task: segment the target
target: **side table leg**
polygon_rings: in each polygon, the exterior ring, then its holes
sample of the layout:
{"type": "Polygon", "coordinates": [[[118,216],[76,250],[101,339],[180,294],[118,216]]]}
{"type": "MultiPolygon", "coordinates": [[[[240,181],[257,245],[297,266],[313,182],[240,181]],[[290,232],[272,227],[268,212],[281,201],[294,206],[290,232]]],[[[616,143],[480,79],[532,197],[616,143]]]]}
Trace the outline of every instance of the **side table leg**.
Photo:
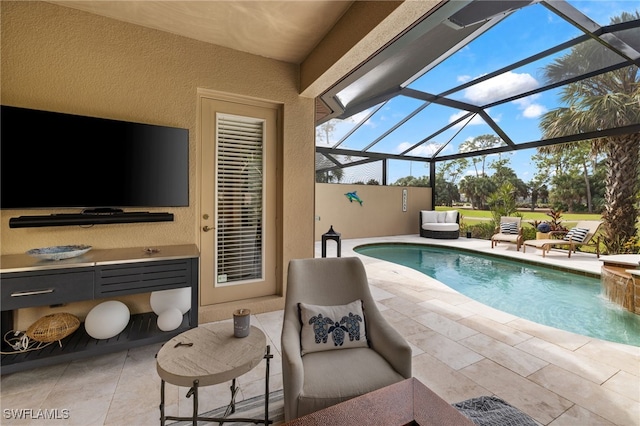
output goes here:
{"type": "Polygon", "coordinates": [[[236,385],[236,378],[232,378],[232,384],[230,389],[231,391],[231,399],[230,404],[225,415],[225,417],[236,412],[236,399],[237,393],[239,389],[236,385]]]}
{"type": "Polygon", "coordinates": [[[161,400],[159,408],[160,408],[160,418],[161,426],[165,426],[165,413],[164,409],[165,391],[165,382],[162,378],[161,381],[161,390],[160,388],[161,396],[161,400]]]}
{"type": "Polygon", "coordinates": [[[269,402],[270,394],[269,387],[270,365],[270,361],[273,357],[270,352],[270,345],[266,345],[266,353],[264,357],[266,360],[265,386],[265,415],[264,422],[265,426],[267,426],[273,422],[269,418],[269,402]]]}
{"type": "Polygon", "coordinates": [[[197,426],[198,410],[198,391],[199,379],[198,381],[197,379],[193,381],[193,385],[187,393],[186,396],[188,398],[192,396],[193,396],[193,405],[192,422],[193,426],[197,426]]]}

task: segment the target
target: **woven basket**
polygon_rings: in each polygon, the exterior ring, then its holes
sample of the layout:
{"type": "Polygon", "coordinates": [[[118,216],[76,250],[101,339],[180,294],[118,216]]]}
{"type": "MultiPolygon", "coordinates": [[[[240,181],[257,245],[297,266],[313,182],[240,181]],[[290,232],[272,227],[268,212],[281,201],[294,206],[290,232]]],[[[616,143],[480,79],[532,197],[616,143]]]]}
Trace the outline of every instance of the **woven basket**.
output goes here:
{"type": "Polygon", "coordinates": [[[78,317],[68,313],[56,313],[54,314],[46,315],[35,322],[27,329],[26,334],[32,340],[46,343],[60,340],[67,336],[68,336],[78,329],[80,324],[78,317]]]}

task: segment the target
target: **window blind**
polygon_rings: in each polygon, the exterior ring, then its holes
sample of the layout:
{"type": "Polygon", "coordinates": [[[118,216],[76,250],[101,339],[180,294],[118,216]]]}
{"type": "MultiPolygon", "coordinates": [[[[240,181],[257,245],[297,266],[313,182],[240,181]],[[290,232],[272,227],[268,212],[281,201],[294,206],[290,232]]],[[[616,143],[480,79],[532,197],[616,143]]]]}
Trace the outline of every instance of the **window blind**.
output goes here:
{"type": "Polygon", "coordinates": [[[216,118],[217,145],[216,152],[216,211],[217,225],[216,229],[217,265],[217,284],[236,284],[251,280],[257,280],[263,278],[263,191],[264,187],[263,158],[264,120],[254,118],[223,114],[218,114],[216,118]]]}

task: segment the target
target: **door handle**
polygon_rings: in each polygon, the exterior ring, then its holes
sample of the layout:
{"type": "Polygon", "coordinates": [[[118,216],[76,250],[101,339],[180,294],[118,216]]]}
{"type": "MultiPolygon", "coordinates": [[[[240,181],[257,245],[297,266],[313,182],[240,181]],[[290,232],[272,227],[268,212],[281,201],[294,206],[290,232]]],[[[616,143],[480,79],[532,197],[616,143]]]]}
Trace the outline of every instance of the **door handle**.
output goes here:
{"type": "Polygon", "coordinates": [[[214,228],[207,226],[205,226],[201,229],[205,232],[208,232],[214,229],[214,228]]]}

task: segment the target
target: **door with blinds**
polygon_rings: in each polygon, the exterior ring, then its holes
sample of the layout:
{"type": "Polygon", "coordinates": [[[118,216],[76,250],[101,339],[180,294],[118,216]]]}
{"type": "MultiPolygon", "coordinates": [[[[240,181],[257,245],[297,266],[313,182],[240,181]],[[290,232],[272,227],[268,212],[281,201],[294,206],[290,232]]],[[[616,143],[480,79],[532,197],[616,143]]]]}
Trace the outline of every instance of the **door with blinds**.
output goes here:
{"type": "Polygon", "coordinates": [[[274,105],[255,105],[216,99],[201,98],[201,140],[202,144],[201,185],[201,305],[208,305],[276,294],[276,151],[277,134],[276,123],[278,108],[274,105]]]}

